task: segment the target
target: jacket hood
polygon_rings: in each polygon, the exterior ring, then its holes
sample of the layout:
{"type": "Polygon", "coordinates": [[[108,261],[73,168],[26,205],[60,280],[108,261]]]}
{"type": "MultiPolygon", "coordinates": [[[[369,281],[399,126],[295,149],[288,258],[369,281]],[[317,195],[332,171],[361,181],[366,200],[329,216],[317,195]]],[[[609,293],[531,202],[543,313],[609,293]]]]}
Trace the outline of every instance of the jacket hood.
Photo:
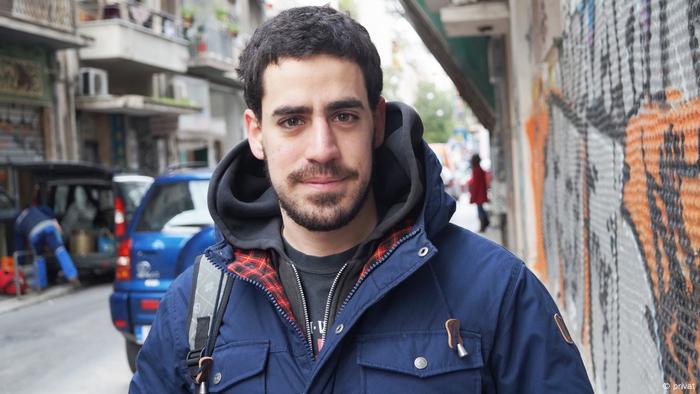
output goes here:
{"type": "MultiPolygon", "coordinates": [[[[423,126],[416,112],[409,106],[394,101],[386,104],[385,142],[374,151],[373,187],[381,219],[369,239],[379,238],[422,204],[422,209],[416,223],[425,225],[425,217],[432,218],[426,229],[430,233],[437,231],[445,225],[454,211],[454,201],[445,193],[440,176],[441,167],[436,157],[422,140],[423,126]]],[[[270,249],[283,250],[280,233],[281,217],[278,198],[266,174],[265,163],[253,156],[247,139],[232,149],[222,160],[213,173],[208,192],[208,205],[210,213],[222,236],[231,244],[240,249],[270,249]]]]}

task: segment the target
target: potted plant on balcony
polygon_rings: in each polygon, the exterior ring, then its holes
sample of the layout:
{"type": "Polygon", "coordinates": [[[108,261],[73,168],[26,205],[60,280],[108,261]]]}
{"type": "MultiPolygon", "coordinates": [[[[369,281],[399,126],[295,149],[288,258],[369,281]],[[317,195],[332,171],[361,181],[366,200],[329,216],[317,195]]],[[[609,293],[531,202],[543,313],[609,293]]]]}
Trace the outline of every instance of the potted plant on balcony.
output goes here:
{"type": "Polygon", "coordinates": [[[227,25],[227,30],[229,34],[232,38],[234,38],[238,35],[240,31],[240,27],[239,24],[233,21],[229,21],[227,25]]]}
{"type": "Polygon", "coordinates": [[[190,7],[183,7],[181,11],[181,16],[183,21],[183,25],[185,28],[189,28],[193,25],[194,21],[194,8],[190,7]]]}
{"type": "Polygon", "coordinates": [[[229,19],[228,11],[226,8],[220,7],[216,7],[214,11],[215,17],[219,22],[227,22],[229,19]]]}

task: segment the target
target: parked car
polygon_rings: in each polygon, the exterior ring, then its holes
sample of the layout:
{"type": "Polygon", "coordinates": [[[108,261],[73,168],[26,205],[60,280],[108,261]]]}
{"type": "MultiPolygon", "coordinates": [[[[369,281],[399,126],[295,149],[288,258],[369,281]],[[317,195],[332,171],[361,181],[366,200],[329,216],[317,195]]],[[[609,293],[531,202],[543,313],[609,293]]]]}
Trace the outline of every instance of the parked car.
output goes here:
{"type": "Polygon", "coordinates": [[[212,170],[196,169],[181,169],[159,176],[150,187],[138,208],[133,215],[132,220],[118,246],[118,257],[113,292],[109,299],[112,321],[117,330],[123,334],[125,339],[127,359],[131,370],[135,371],[136,355],[147,337],[161,299],[173,280],[189,266],[193,264],[195,256],[202,253],[206,247],[214,243],[214,232],[213,221],[207,207],[207,193],[212,170]]]}
{"type": "MultiPolygon", "coordinates": [[[[126,221],[137,205],[153,179],[142,175],[114,175],[111,169],[94,164],[70,162],[38,162],[23,164],[13,164],[9,166],[16,180],[21,207],[31,204],[43,204],[51,208],[63,231],[64,242],[78,270],[80,277],[114,272],[116,259],[116,242],[119,226],[126,226],[126,221]]],[[[47,256],[49,279],[53,279],[58,271],[58,265],[52,255],[47,256]]]]}
{"type": "Polygon", "coordinates": [[[115,226],[115,236],[119,239],[125,235],[127,226],[131,219],[145,193],[153,182],[153,177],[134,174],[118,174],[113,177],[115,195],[114,204],[115,214],[114,218],[115,226]]]}

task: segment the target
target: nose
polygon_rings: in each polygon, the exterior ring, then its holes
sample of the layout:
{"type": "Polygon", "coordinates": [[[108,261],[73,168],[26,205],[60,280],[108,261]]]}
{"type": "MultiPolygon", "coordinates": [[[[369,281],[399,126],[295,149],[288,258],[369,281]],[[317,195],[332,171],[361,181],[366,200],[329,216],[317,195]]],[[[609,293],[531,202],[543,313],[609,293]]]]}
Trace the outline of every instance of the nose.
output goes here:
{"type": "Polygon", "coordinates": [[[330,126],[328,119],[323,118],[319,119],[318,118],[314,120],[310,133],[311,133],[306,150],[307,154],[307,160],[319,163],[325,163],[333,161],[339,157],[339,150],[336,136],[330,126]]]}

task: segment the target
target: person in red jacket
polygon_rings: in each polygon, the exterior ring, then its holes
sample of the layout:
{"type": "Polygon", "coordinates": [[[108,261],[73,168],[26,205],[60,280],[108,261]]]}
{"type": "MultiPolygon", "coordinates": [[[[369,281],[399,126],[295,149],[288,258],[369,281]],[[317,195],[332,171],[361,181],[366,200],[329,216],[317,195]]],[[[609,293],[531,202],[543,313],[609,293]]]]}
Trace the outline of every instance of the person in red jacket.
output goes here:
{"type": "Polygon", "coordinates": [[[487,192],[488,186],[487,174],[480,166],[481,157],[477,154],[474,154],[471,159],[472,175],[471,179],[469,180],[470,204],[476,204],[480,223],[480,227],[479,232],[484,232],[490,223],[488,216],[483,206],[488,200],[487,192]]]}

